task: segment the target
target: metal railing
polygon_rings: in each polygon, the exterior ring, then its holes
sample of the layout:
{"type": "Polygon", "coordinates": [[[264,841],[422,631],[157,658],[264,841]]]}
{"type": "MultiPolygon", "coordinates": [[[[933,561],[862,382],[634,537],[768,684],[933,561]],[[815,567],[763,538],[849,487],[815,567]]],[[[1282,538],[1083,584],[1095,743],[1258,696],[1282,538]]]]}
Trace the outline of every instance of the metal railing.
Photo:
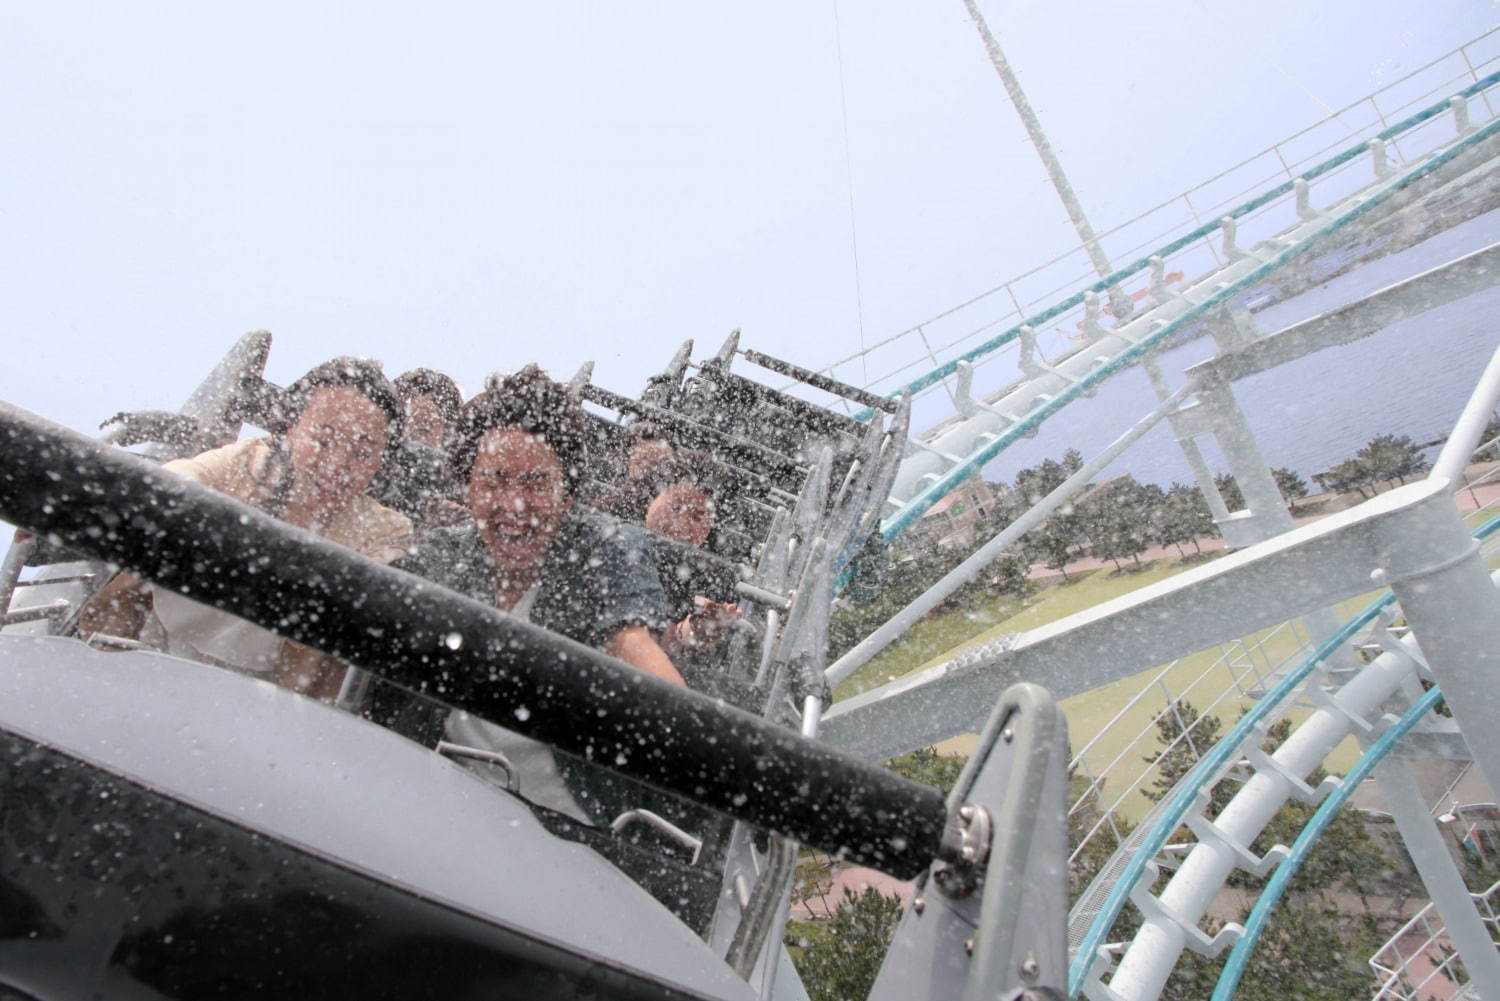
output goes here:
{"type": "Polygon", "coordinates": [[[1260,895],[1246,920],[1243,932],[1230,954],[1210,1001],[1232,1001],[1247,964],[1272,911],[1287,890],[1293,877],[1339,810],[1397,743],[1442,701],[1442,691],[1434,686],[1404,712],[1400,718],[1383,732],[1332,792],[1320,805],[1298,836],[1260,895]]]}
{"type": "MultiPolygon", "coordinates": [[[[1069,862],[1077,865],[1099,837],[1111,837],[1119,853],[1129,856],[1129,844],[1146,831],[1163,806],[1155,805],[1133,823],[1129,819],[1130,808],[1162,774],[1163,762],[1186,758],[1201,761],[1212,745],[1206,740],[1207,717],[1238,719],[1246,703],[1278,673],[1305,658],[1311,646],[1300,620],[1292,620],[1265,632],[1218,647],[1217,656],[1193,676],[1179,677],[1187,658],[1166,665],[1073,755],[1069,774],[1086,780],[1070,802],[1069,817],[1077,818],[1096,808],[1098,814],[1072,847],[1069,862]],[[1105,747],[1113,749],[1107,761],[1093,767],[1089,757],[1105,747]],[[1269,650],[1289,642],[1295,646],[1277,658],[1269,650]],[[1176,732],[1171,740],[1162,743],[1163,723],[1176,732]],[[1184,703],[1191,703],[1198,715],[1189,719],[1184,713],[1184,703]],[[1138,722],[1143,709],[1151,714],[1143,726],[1138,722]],[[1123,740],[1118,731],[1129,729],[1123,740]]],[[[1070,945],[1078,947],[1113,883],[1124,871],[1122,863],[1103,868],[1069,912],[1070,945]]]]}
{"type": "MultiPolygon", "coordinates": [[[[1430,901],[1398,930],[1368,962],[1380,982],[1373,1001],[1426,1001],[1462,997],[1468,978],[1458,954],[1447,938],[1446,929],[1430,901]]],[[[1493,941],[1500,947],[1500,881],[1480,893],[1470,895],[1493,941]]]]}
{"type": "MultiPolygon", "coordinates": [[[[1077,816],[1096,806],[1100,814],[1074,845],[1069,861],[1077,863],[1098,836],[1112,836],[1117,846],[1113,859],[1102,868],[1070,910],[1070,944],[1075,950],[1081,945],[1091,923],[1097,918],[1111,889],[1126,872],[1128,858],[1140,849],[1146,834],[1167,807],[1165,797],[1125,833],[1120,822],[1124,806],[1160,772],[1157,765],[1141,765],[1147,751],[1187,750],[1195,761],[1205,757],[1178,716],[1178,736],[1164,746],[1158,740],[1159,722],[1180,710],[1181,703],[1196,691],[1210,692],[1209,700],[1194,707],[1207,716],[1223,704],[1238,712],[1233,703],[1254,693],[1243,682],[1252,677],[1258,687],[1306,659],[1311,647],[1300,620],[1293,620],[1255,637],[1221,647],[1219,657],[1194,677],[1173,687],[1172,678],[1182,661],[1176,661],[1159,670],[1073,757],[1069,774],[1086,776],[1087,781],[1070,803],[1070,816],[1077,816]],[[1116,730],[1138,716],[1142,705],[1158,706],[1147,725],[1121,743],[1116,730]],[[1266,655],[1285,631],[1297,641],[1297,647],[1276,661],[1266,655]],[[1101,767],[1090,767],[1089,756],[1099,747],[1121,744],[1121,749],[1101,767]],[[1263,666],[1251,664],[1238,669],[1228,661],[1238,651],[1247,658],[1260,657],[1263,666]],[[1230,682],[1214,692],[1211,679],[1227,671],[1230,682]]],[[[1500,511],[1500,497],[1472,509],[1470,518],[1490,522],[1500,511]]],[[[1481,539],[1482,551],[1491,564],[1500,552],[1500,532],[1481,539]]],[[[1464,490],[1500,480],[1499,466],[1463,486],[1464,490]]],[[[1378,624],[1373,618],[1349,640],[1354,647],[1378,624]]],[[[1305,689],[1289,694],[1285,710],[1306,699],[1305,689]]],[[[1475,454],[1482,454],[1500,439],[1492,439],[1475,448],[1475,454]]]]}

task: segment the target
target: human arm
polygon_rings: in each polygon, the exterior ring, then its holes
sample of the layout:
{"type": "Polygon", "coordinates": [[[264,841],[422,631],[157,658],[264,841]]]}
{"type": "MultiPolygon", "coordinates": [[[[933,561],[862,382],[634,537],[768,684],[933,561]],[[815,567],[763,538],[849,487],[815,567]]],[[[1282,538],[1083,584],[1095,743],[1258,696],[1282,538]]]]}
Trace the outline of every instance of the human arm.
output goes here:
{"type": "Polygon", "coordinates": [[[122,572],[117,574],[89,599],[79,616],[77,627],[79,635],[86,638],[95,634],[101,634],[129,639],[138,638],[152,609],[151,589],[148,583],[131,574],[122,572]]]}
{"type": "MultiPolygon", "coordinates": [[[[411,544],[412,528],[409,518],[366,497],[360,497],[345,523],[353,527],[328,532],[327,537],[379,562],[388,563],[409,556],[411,544]]],[[[278,685],[328,703],[334,702],[338,696],[349,668],[344,662],[334,657],[290,640],[282,640],[276,652],[273,674],[278,685]]]]}
{"type": "Polygon", "coordinates": [[[687,653],[704,650],[716,646],[727,634],[740,617],[738,606],[695,595],[693,611],[680,620],[669,623],[663,632],[661,646],[668,655],[675,659],[687,653]]]}
{"type": "Polygon", "coordinates": [[[607,639],[604,645],[605,652],[649,674],[677,685],[685,685],[683,678],[667,655],[652,637],[649,630],[645,626],[634,625],[620,628],[607,639]]]}

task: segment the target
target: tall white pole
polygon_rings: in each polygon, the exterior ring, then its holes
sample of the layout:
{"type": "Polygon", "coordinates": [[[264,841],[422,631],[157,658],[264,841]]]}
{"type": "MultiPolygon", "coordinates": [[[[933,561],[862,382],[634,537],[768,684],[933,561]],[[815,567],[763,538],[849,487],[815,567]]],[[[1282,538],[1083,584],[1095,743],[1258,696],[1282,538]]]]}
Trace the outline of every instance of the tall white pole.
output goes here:
{"type": "MultiPolygon", "coordinates": [[[[1095,269],[1101,278],[1107,277],[1113,270],[1051,145],[1044,133],[1034,111],[977,6],[976,0],[965,0],[966,7],[978,30],[987,52],[1030,138],[1048,173],[1054,187],[1095,269]]],[[[1112,286],[1109,290],[1111,308],[1118,321],[1130,315],[1133,308],[1121,289],[1112,286]]]]}

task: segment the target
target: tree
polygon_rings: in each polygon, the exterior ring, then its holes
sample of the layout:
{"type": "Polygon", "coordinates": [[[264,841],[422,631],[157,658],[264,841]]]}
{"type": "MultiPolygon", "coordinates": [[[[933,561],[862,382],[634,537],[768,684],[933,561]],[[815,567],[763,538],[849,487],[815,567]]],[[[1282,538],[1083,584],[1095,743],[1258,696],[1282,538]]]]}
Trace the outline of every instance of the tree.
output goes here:
{"type": "Polygon", "coordinates": [[[1234,476],[1228,472],[1214,476],[1214,482],[1227,510],[1231,512],[1242,510],[1246,507],[1246,502],[1234,476]]]}
{"type": "Polygon", "coordinates": [[[903,906],[900,899],[869,887],[858,895],[846,887],[837,910],[826,920],[788,922],[784,939],[811,1001],[861,1001],[868,996],[902,914],[903,906]]]}
{"type": "Polygon", "coordinates": [[[943,755],[933,747],[918,749],[886,762],[886,767],[908,779],[934,787],[946,796],[952,789],[967,760],[963,755],[943,755]]]}
{"type": "Polygon", "coordinates": [[[1019,555],[1009,554],[1000,558],[994,565],[993,587],[1001,593],[1019,595],[1025,595],[1030,589],[1029,573],[1030,564],[1019,555]]]}
{"type": "Polygon", "coordinates": [[[1392,479],[1404,484],[1406,478],[1425,471],[1429,464],[1423,457],[1417,444],[1407,435],[1382,434],[1371,440],[1355,456],[1368,471],[1374,482],[1387,482],[1392,479]]]}
{"type": "MultiPolygon", "coordinates": [[[[1291,885],[1291,892],[1300,894],[1325,893],[1344,885],[1360,897],[1367,913],[1370,909],[1368,890],[1371,882],[1389,874],[1391,866],[1376,841],[1369,834],[1362,816],[1351,808],[1337,814],[1302,864],[1291,885]]],[[[1294,801],[1286,804],[1261,832],[1252,847],[1257,854],[1263,854],[1277,844],[1290,846],[1316,812],[1316,806],[1294,801]]],[[[1263,746],[1268,753],[1273,753],[1291,735],[1292,721],[1284,718],[1269,728],[1263,746]]],[[[1231,885],[1247,888],[1261,886],[1265,880],[1238,871],[1231,880],[1231,885]]],[[[1328,775],[1320,765],[1303,778],[1306,783],[1316,789],[1328,775]]]]}
{"type": "MultiPolygon", "coordinates": [[[[1346,1001],[1371,995],[1373,975],[1363,959],[1373,951],[1373,944],[1351,946],[1345,941],[1340,914],[1326,903],[1316,898],[1282,901],[1262,933],[1235,996],[1240,1001],[1346,1001]]],[[[1201,1001],[1212,994],[1229,952],[1210,958],[1185,950],[1160,997],[1164,1001],[1201,1001]]],[[[1209,933],[1217,932],[1219,925],[1210,921],[1209,933]]]]}
{"type": "Polygon", "coordinates": [[[915,540],[905,547],[885,554],[880,543],[870,546],[875,559],[889,563],[891,569],[883,574],[879,592],[861,604],[852,602],[834,613],[829,621],[829,657],[840,656],[918,596],[968,556],[965,551],[942,549],[926,541],[915,540]]]}
{"type": "Polygon", "coordinates": [[[1356,457],[1342,461],[1325,472],[1313,474],[1313,479],[1326,491],[1337,493],[1357,491],[1363,499],[1368,496],[1365,491],[1366,486],[1372,485],[1372,472],[1363,461],[1356,457]]]}
{"type": "Polygon", "coordinates": [[[1048,458],[1038,465],[1019,471],[1015,479],[1015,491],[1030,504],[1034,505],[1062,484],[1074,470],[1056,460],[1048,458]]]}
{"type": "Polygon", "coordinates": [[[1028,557],[1050,569],[1061,572],[1065,583],[1069,580],[1065,567],[1074,559],[1074,550],[1082,541],[1082,536],[1076,516],[1059,512],[1028,534],[1024,544],[1024,550],[1028,557]]]}
{"type": "MultiPolygon", "coordinates": [[[[1365,883],[1385,873],[1388,863],[1357,812],[1347,810],[1336,817],[1299,870],[1259,940],[1235,997],[1246,1001],[1328,1001],[1369,995],[1371,974],[1362,959],[1373,951],[1381,938],[1365,941],[1372,924],[1365,883]],[[1365,920],[1356,924],[1336,909],[1331,891],[1351,887],[1365,903],[1365,920]]],[[[1157,720],[1158,738],[1164,747],[1146,760],[1158,764],[1160,773],[1145,794],[1153,800],[1162,800],[1218,738],[1221,722],[1184,700],[1157,720]]],[[[1187,950],[1182,955],[1160,997],[1166,1001],[1199,1001],[1213,993],[1228,953],[1212,959],[1187,950]]],[[[1275,844],[1291,845],[1316,808],[1296,802],[1285,805],[1258,837],[1252,849],[1261,854],[1275,844]]],[[[1271,753],[1291,734],[1291,722],[1284,720],[1269,728],[1263,747],[1271,753]]],[[[1223,781],[1214,788],[1208,812],[1216,817],[1237,789],[1223,781]]],[[[1228,881],[1231,886],[1254,890],[1265,880],[1237,870],[1228,881]]],[[[1117,928],[1114,939],[1129,938],[1134,916],[1117,928]]],[[[1315,787],[1326,775],[1317,768],[1304,779],[1315,787]]],[[[1221,926],[1210,919],[1205,930],[1212,934],[1221,926]]]]}
{"type": "Polygon", "coordinates": [[[1289,506],[1295,506],[1295,501],[1308,495],[1308,486],[1305,480],[1294,470],[1284,467],[1276,467],[1271,469],[1271,473],[1282,496],[1289,506]]]}
{"type": "MultiPolygon", "coordinates": [[[[1183,699],[1166,709],[1157,719],[1158,740],[1163,748],[1144,758],[1146,764],[1157,764],[1157,772],[1148,787],[1142,789],[1142,794],[1153,801],[1163,800],[1207,751],[1219,740],[1223,722],[1216,716],[1202,714],[1191,701],[1183,699]]],[[[1236,791],[1227,783],[1220,782],[1213,791],[1210,813],[1215,815],[1236,791]]]]}
{"type": "Polygon", "coordinates": [[[808,912],[822,918],[832,918],[835,912],[829,900],[833,884],[833,859],[829,856],[814,852],[805,852],[797,862],[790,894],[792,903],[806,908],[808,912]]]}
{"type": "Polygon", "coordinates": [[[1217,529],[1210,510],[1200,490],[1196,488],[1174,482],[1166,492],[1161,505],[1161,518],[1155,523],[1156,533],[1155,541],[1162,545],[1175,545],[1181,554],[1186,555],[1181,546],[1190,541],[1201,554],[1199,539],[1216,535],[1217,529]]]}
{"type": "MultiPolygon", "coordinates": [[[[846,886],[836,907],[830,903],[834,872],[833,860],[823,854],[808,852],[799,860],[791,892],[792,901],[805,907],[813,919],[788,921],[784,939],[811,1001],[860,1001],[869,994],[904,908],[899,897],[885,895],[870,887],[858,895],[846,886]]],[[[968,760],[963,756],[943,754],[928,746],[887,761],[886,766],[903,777],[934,787],[945,796],[950,792],[968,760]]]]}
{"type": "Polygon", "coordinates": [[[1159,487],[1142,485],[1127,475],[1103,485],[1079,505],[1091,554],[1100,559],[1109,559],[1120,569],[1120,559],[1131,558],[1138,564],[1140,554],[1145,551],[1154,535],[1153,522],[1156,510],[1164,497],[1159,487]]]}

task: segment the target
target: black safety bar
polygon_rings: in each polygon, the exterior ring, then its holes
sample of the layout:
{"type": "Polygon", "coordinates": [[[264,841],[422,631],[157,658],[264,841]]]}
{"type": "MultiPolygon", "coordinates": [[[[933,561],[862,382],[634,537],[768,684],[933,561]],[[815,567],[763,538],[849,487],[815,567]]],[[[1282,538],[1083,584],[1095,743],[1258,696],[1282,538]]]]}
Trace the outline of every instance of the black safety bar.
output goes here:
{"type": "Polygon", "coordinates": [[[0,403],[0,517],[368,670],[383,679],[490,719],[580,758],[824,850],[906,879],[936,859],[945,828],[945,807],[939,792],[694,692],[653,678],[608,656],[291,526],[121,450],[112,449],[12,405],[0,403]]]}

